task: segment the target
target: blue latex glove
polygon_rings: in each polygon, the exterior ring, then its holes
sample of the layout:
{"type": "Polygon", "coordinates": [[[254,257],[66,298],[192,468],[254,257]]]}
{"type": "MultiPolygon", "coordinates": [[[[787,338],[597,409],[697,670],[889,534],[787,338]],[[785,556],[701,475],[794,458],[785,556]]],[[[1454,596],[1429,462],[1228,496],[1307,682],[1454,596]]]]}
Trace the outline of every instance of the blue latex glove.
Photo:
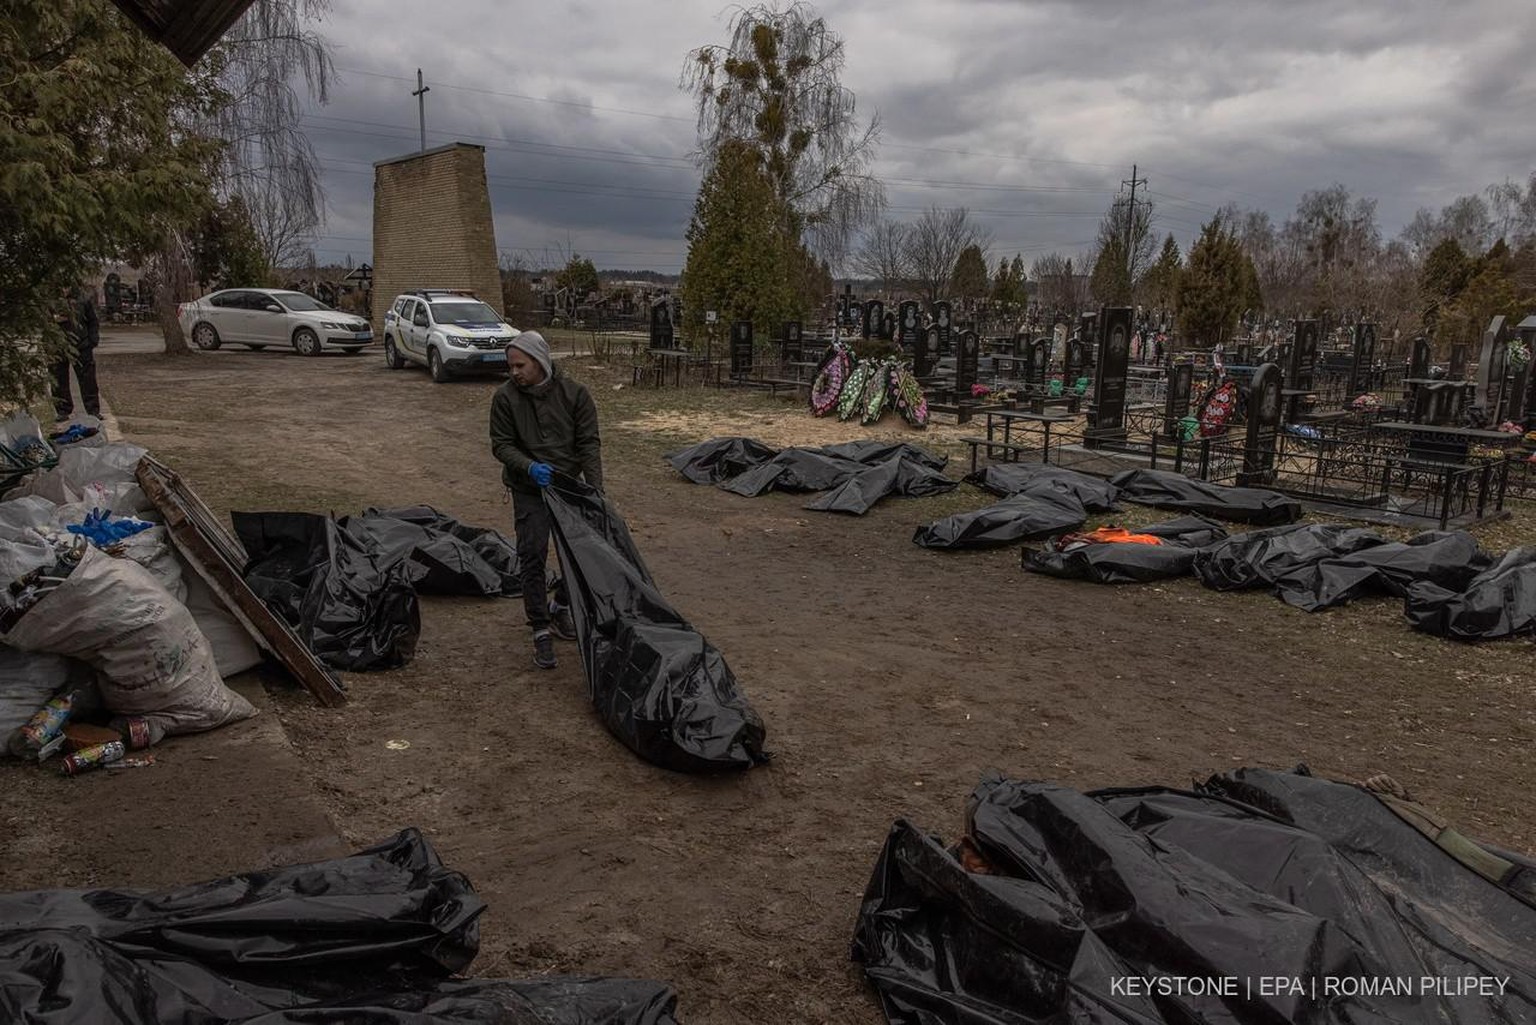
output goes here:
{"type": "Polygon", "coordinates": [[[528,473],[539,487],[548,487],[552,481],[553,467],[546,463],[536,462],[529,466],[528,473]]]}

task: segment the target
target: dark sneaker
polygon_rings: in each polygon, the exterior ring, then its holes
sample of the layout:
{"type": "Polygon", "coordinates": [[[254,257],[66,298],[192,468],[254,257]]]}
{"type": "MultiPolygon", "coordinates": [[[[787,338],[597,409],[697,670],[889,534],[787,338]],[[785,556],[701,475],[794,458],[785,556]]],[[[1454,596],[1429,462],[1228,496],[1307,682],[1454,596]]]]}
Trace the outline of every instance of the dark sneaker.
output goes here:
{"type": "Polygon", "coordinates": [[[553,639],[549,631],[541,631],[534,635],[534,664],[541,669],[555,669],[558,664],[554,650],[553,639]]]}
{"type": "Polygon", "coordinates": [[[555,635],[564,640],[575,640],[577,635],[572,617],[568,607],[551,604],[549,609],[551,620],[550,627],[555,635]]]}

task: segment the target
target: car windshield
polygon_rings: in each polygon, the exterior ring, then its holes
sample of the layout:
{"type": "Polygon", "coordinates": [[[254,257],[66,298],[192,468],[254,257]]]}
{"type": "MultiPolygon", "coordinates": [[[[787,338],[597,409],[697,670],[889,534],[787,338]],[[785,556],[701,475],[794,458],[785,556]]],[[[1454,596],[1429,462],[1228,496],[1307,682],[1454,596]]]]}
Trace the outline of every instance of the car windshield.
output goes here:
{"type": "Polygon", "coordinates": [[[279,292],[272,296],[289,309],[296,312],[323,311],[330,311],[331,307],[306,294],[298,292],[279,292]]]}
{"type": "Polygon", "coordinates": [[[433,316],[437,323],[460,326],[499,324],[501,319],[489,306],[480,302],[440,302],[432,304],[433,316]]]}

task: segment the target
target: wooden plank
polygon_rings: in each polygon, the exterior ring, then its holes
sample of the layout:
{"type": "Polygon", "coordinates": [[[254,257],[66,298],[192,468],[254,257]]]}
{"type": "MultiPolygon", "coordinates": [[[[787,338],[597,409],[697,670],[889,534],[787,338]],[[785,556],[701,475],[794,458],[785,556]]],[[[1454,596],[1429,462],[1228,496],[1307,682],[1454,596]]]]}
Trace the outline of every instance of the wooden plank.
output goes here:
{"type": "Polygon", "coordinates": [[[140,462],[135,475],[143,491],[162,515],[170,538],[262,648],[271,653],[323,706],[334,707],[347,702],[340,676],[320,662],[287,623],[275,616],[242,579],[247,556],[238,540],[225,529],[211,511],[179,475],[147,455],[140,462]]]}

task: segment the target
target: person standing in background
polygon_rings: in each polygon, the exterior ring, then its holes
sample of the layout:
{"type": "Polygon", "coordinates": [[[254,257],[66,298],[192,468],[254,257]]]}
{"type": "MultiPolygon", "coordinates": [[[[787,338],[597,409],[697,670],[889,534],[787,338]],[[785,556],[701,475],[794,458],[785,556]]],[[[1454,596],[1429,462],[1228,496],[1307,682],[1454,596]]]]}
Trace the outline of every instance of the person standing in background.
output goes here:
{"type": "Polygon", "coordinates": [[[57,420],[64,423],[74,415],[74,405],[70,384],[70,371],[72,366],[86,413],[99,418],[101,411],[94,352],[100,341],[100,324],[93,291],[81,286],[63,296],[56,320],[71,343],[73,351],[62,355],[52,366],[53,401],[57,420]]]}

